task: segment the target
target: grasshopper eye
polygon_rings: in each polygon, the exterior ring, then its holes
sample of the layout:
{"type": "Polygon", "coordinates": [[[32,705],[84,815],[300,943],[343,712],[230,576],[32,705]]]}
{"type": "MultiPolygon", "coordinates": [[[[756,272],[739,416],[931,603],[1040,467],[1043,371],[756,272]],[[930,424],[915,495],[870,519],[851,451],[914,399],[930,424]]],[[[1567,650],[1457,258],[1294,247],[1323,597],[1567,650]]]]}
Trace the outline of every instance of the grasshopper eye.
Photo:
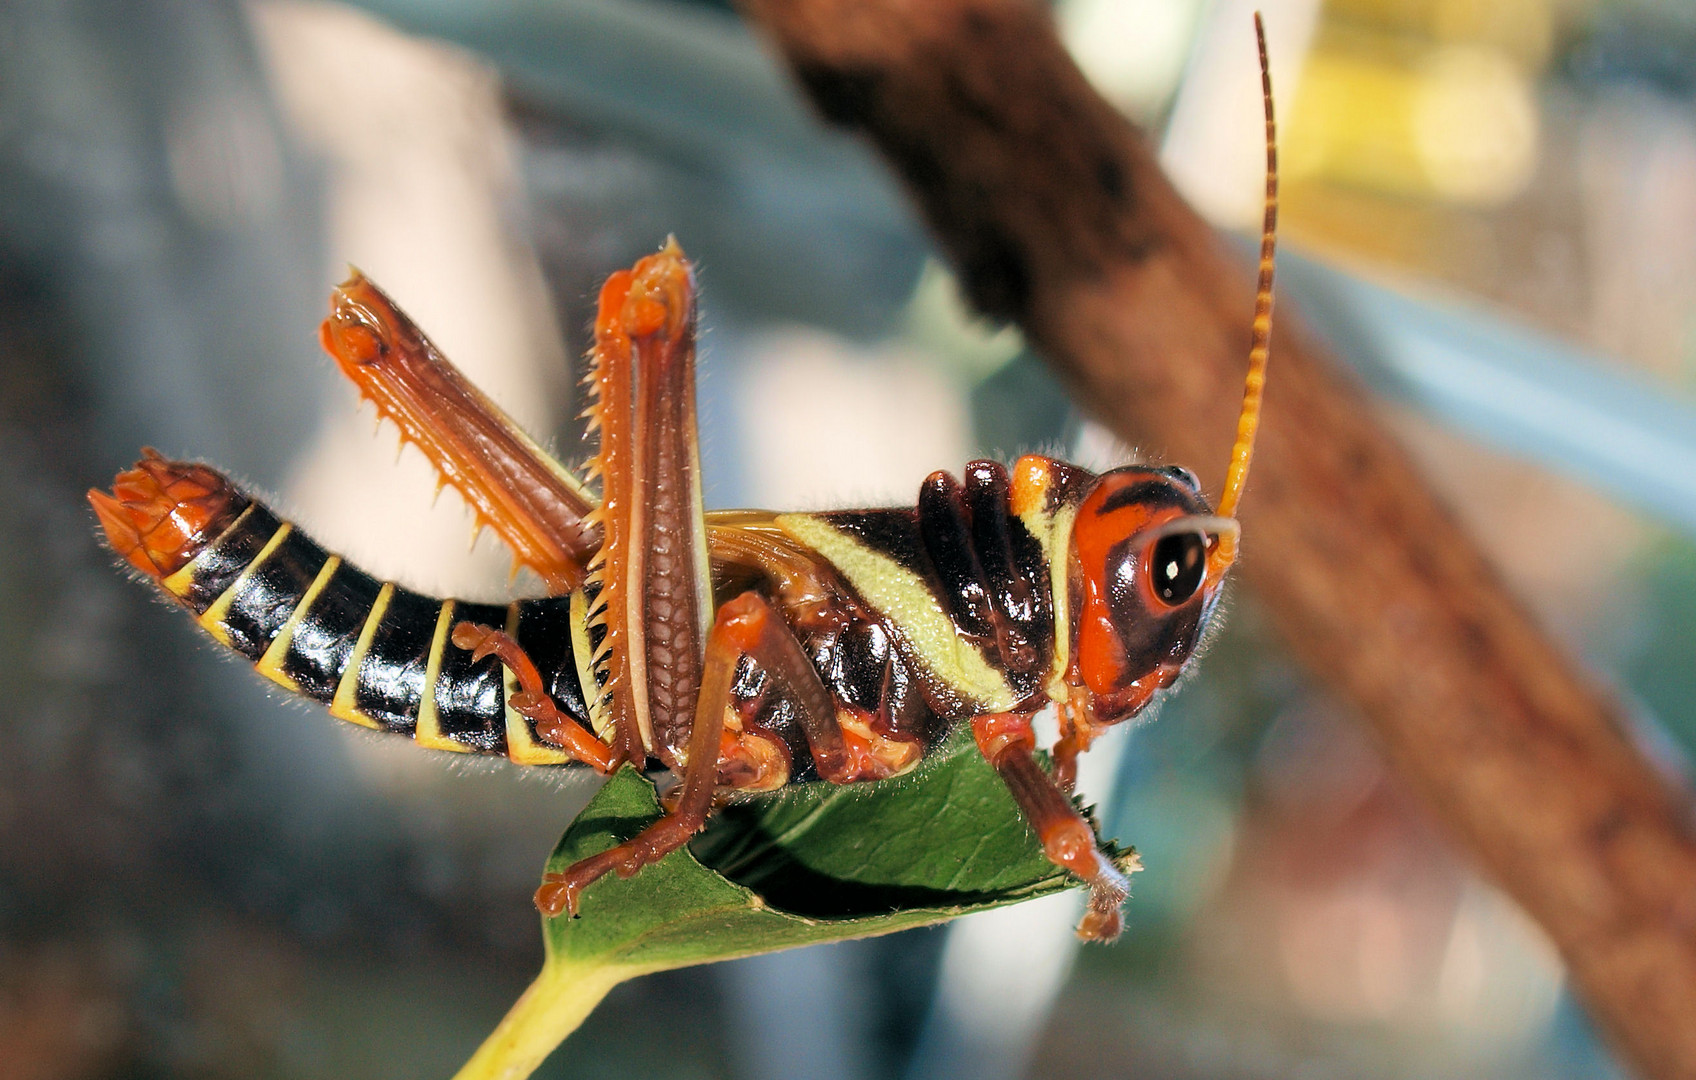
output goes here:
{"type": "Polygon", "coordinates": [[[1155,596],[1166,605],[1173,607],[1182,605],[1194,595],[1204,579],[1206,566],[1206,540],[1200,532],[1183,532],[1161,537],[1151,546],[1148,557],[1149,581],[1155,596]]]}

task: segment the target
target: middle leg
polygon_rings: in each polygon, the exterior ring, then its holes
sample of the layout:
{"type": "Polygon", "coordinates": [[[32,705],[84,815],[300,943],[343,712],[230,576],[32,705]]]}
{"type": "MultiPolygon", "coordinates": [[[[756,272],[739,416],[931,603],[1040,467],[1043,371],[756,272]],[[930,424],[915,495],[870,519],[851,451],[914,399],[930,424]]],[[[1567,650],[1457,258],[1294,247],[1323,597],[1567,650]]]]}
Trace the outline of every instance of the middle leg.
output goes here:
{"type": "Polygon", "coordinates": [[[737,666],[744,655],[760,656],[766,626],[775,615],[759,595],[750,591],[721,607],[709,636],[683,774],[681,793],[668,814],[632,839],[576,863],[563,872],[547,874],[534,897],[537,908],[550,918],[568,910],[575,917],[581,891],[610,871],[627,878],[683,845],[703,827],[711,810],[719,776],[721,752],[727,748],[723,739],[737,666]]]}
{"type": "Polygon", "coordinates": [[[539,670],[520,644],[510,634],[479,624],[463,621],[453,627],[451,639],[454,646],[473,653],[473,663],[494,654],[514,675],[519,687],[509,700],[512,709],[536,722],[536,733],[547,741],[568,751],[579,760],[605,775],[611,773],[622,760],[611,745],[603,741],[561,709],[547,692],[539,670]]]}

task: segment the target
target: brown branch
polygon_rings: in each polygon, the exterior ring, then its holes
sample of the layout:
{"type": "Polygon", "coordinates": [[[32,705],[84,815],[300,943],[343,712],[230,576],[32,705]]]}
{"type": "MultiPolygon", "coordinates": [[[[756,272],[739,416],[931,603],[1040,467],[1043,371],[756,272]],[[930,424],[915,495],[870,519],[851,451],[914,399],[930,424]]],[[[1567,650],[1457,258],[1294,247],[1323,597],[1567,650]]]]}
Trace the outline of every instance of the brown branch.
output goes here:
{"type": "MultiPolygon", "coordinates": [[[[1538,628],[1420,476],[1362,395],[1340,375],[1285,307],[1280,311],[1260,451],[1243,509],[1246,575],[1305,664],[1373,720],[1391,758],[1494,878],[1524,905],[1559,946],[1589,1007],[1620,1048],[1649,1076],[1696,1077],[1696,852],[1682,795],[1673,793],[1624,736],[1620,707],[1538,628]]],[[[1175,192],[1137,132],[1092,91],[1057,41],[1045,13],[1012,0],[745,0],[749,15],[774,39],[824,116],[870,136],[905,181],[979,307],[1020,324],[1032,342],[1116,431],[1177,461],[1215,467],[1204,479],[1219,487],[1247,348],[1253,285],[1244,267],[1175,192]]]]}

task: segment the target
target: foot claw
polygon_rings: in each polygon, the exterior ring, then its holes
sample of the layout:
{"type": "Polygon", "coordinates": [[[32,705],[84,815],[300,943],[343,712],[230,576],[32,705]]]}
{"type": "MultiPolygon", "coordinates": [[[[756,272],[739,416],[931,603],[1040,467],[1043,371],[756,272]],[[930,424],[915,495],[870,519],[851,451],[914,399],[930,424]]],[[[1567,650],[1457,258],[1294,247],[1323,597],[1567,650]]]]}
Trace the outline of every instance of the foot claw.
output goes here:
{"type": "Polygon", "coordinates": [[[1080,940],[1110,943],[1119,937],[1123,928],[1122,914],[1118,907],[1098,910],[1093,901],[1075,931],[1080,940]]]}
{"type": "Polygon", "coordinates": [[[1081,940],[1111,943],[1119,936],[1123,928],[1122,908],[1129,894],[1128,882],[1117,870],[1107,868],[1091,882],[1087,909],[1075,932],[1081,940]]]}
{"type": "Polygon", "coordinates": [[[458,648],[482,653],[476,658],[481,659],[481,655],[489,655],[484,650],[489,648],[494,632],[491,628],[466,621],[461,621],[454,626],[450,636],[453,643],[458,648]]]}
{"type": "Polygon", "coordinates": [[[535,891],[534,904],[545,917],[554,918],[566,913],[575,918],[578,913],[577,893],[579,888],[568,881],[568,874],[544,874],[543,884],[535,891]]]}

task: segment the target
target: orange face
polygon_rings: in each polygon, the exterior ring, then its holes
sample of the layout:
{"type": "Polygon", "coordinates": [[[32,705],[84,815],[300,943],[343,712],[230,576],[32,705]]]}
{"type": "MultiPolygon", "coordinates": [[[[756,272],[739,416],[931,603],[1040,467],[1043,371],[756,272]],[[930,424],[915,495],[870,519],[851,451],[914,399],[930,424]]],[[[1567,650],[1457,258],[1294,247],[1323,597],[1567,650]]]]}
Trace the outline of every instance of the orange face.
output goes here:
{"type": "Polygon", "coordinates": [[[1108,724],[1131,717],[1152,699],[1155,692],[1174,681],[1197,647],[1217,593],[1217,580],[1206,573],[1210,541],[1200,520],[1189,528],[1190,519],[1213,520],[1194,476],[1184,469],[1132,467],[1104,473],[1081,505],[1073,528],[1072,553],[1082,584],[1075,657],[1078,675],[1092,696],[1095,720],[1108,724]]]}

